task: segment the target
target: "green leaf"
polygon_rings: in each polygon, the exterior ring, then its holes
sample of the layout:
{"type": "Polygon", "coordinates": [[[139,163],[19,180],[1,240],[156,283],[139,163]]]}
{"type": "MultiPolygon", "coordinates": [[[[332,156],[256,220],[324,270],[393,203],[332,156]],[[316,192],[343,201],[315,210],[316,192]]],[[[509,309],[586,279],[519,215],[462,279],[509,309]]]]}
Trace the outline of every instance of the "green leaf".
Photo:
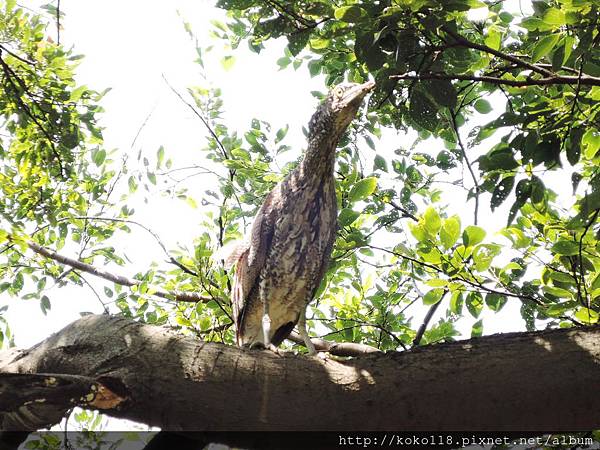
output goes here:
{"type": "Polygon", "coordinates": [[[490,29],[487,36],[485,37],[484,41],[487,46],[495,50],[499,50],[500,48],[501,41],[502,37],[501,33],[494,29],[490,29]]]}
{"type": "Polygon", "coordinates": [[[386,159],[380,155],[376,155],[374,159],[374,163],[373,170],[380,170],[386,172],[388,171],[386,159]]]}
{"type": "Polygon", "coordinates": [[[557,254],[566,256],[579,255],[579,244],[571,240],[561,239],[555,243],[551,248],[552,252],[557,254]]]}
{"type": "Polygon", "coordinates": [[[427,95],[419,89],[414,89],[410,97],[410,101],[409,110],[410,116],[416,124],[429,131],[433,131],[436,130],[439,124],[438,117],[438,107],[427,95]]]}
{"type": "Polygon", "coordinates": [[[441,219],[439,215],[433,206],[429,206],[425,212],[422,217],[423,225],[429,234],[433,236],[437,235],[437,234],[441,227],[441,219]]]}
{"type": "Polygon", "coordinates": [[[132,193],[136,191],[138,186],[136,181],[134,177],[132,176],[130,176],[128,180],[128,182],[129,192],[132,193]]]}
{"type": "Polygon", "coordinates": [[[278,59],[277,58],[276,64],[281,68],[279,69],[283,69],[286,67],[291,63],[291,59],[289,57],[285,56],[278,59]]]}
{"type": "Polygon", "coordinates": [[[438,303],[442,298],[445,292],[445,290],[441,288],[435,288],[430,290],[424,295],[423,300],[423,304],[426,305],[432,305],[438,303]]]}
{"type": "Polygon", "coordinates": [[[230,71],[235,63],[235,57],[232,55],[227,55],[222,58],[221,63],[222,66],[225,71],[230,71]]]}
{"type": "Polygon", "coordinates": [[[480,227],[472,225],[468,225],[463,232],[463,242],[466,247],[474,246],[482,242],[486,235],[486,231],[480,227]]]}
{"type": "Polygon", "coordinates": [[[507,297],[503,295],[495,293],[487,293],[485,299],[485,303],[492,311],[497,312],[501,310],[507,301],[507,297]]]}
{"type": "Polygon", "coordinates": [[[451,296],[450,303],[450,311],[454,314],[459,315],[462,313],[462,309],[464,302],[464,300],[463,295],[461,291],[454,291],[451,296]]]}
{"type": "Polygon", "coordinates": [[[554,47],[560,39],[560,34],[556,33],[548,36],[543,37],[535,46],[533,50],[531,58],[533,63],[538,61],[549,53],[554,47]]]}
{"type": "Polygon", "coordinates": [[[514,185],[515,177],[513,176],[509,176],[500,181],[494,190],[492,194],[490,205],[492,211],[504,202],[511,192],[514,185]]]}
{"type": "Polygon", "coordinates": [[[310,31],[305,31],[288,36],[288,50],[292,56],[297,56],[306,46],[310,38],[310,31]]]}
{"type": "Polygon", "coordinates": [[[456,106],[457,100],[457,93],[455,88],[452,83],[448,80],[432,80],[427,83],[429,92],[438,105],[453,108],[456,106]]]}
{"type": "Polygon", "coordinates": [[[337,20],[348,23],[355,23],[360,21],[367,16],[367,12],[362,8],[356,5],[349,6],[344,6],[336,9],[334,15],[337,20]]]}
{"type": "Polygon", "coordinates": [[[479,99],[475,101],[474,106],[475,110],[480,113],[483,114],[487,114],[491,112],[492,108],[491,104],[487,100],[483,99],[479,99]]]}
{"type": "Polygon", "coordinates": [[[160,146],[157,152],[157,168],[159,168],[161,167],[164,160],[165,152],[165,151],[163,146],[160,146]]]}
{"type": "Polygon", "coordinates": [[[338,215],[338,220],[340,227],[343,227],[351,225],[360,215],[360,213],[353,210],[349,208],[345,208],[340,211],[339,217],[338,215]]]}
{"type": "Polygon", "coordinates": [[[92,159],[96,166],[101,166],[104,162],[106,158],[106,151],[102,149],[92,152],[92,159]]]}
{"type": "Polygon", "coordinates": [[[477,292],[468,292],[466,299],[466,305],[467,309],[472,316],[477,319],[481,313],[483,306],[483,299],[481,293],[477,292]]]}
{"type": "Polygon", "coordinates": [[[285,127],[278,130],[276,134],[275,144],[280,142],[284,139],[287,134],[289,129],[289,125],[286,125],[285,127]]]}
{"type": "Polygon", "coordinates": [[[509,149],[505,149],[498,151],[496,151],[488,155],[481,156],[478,160],[480,169],[483,171],[489,171],[501,169],[504,170],[511,170],[519,167],[519,163],[515,160],[514,153],[509,149]]]}
{"type": "Polygon", "coordinates": [[[558,9],[554,8],[550,8],[545,11],[542,21],[546,24],[554,28],[560,27],[566,24],[566,20],[565,13],[558,9]]]}
{"type": "Polygon", "coordinates": [[[481,337],[483,333],[483,323],[482,319],[480,319],[473,324],[471,332],[471,338],[477,337],[481,337]]]}
{"type": "Polygon", "coordinates": [[[350,202],[354,202],[366,199],[368,197],[376,190],[377,186],[377,177],[367,177],[356,182],[348,194],[348,198],[350,202]]]}
{"type": "Polygon", "coordinates": [[[69,101],[72,102],[78,102],[84,93],[88,90],[87,86],[83,85],[78,87],[71,92],[69,101]]]}
{"type": "Polygon", "coordinates": [[[440,231],[440,239],[443,245],[446,249],[450,249],[457,241],[460,236],[461,226],[460,219],[458,215],[454,215],[444,221],[440,231]]]}
{"type": "Polygon", "coordinates": [[[575,318],[584,323],[589,324],[594,324],[598,323],[599,319],[599,313],[591,309],[583,307],[579,307],[575,314],[575,318]]]}
{"type": "Polygon", "coordinates": [[[45,316],[47,313],[47,311],[51,309],[51,304],[49,298],[45,295],[44,294],[41,298],[40,302],[40,306],[45,316]]]}
{"type": "Polygon", "coordinates": [[[501,246],[494,244],[481,244],[476,246],[472,254],[475,265],[475,269],[479,272],[483,272],[489,268],[494,257],[500,254],[501,250],[501,246]]]}

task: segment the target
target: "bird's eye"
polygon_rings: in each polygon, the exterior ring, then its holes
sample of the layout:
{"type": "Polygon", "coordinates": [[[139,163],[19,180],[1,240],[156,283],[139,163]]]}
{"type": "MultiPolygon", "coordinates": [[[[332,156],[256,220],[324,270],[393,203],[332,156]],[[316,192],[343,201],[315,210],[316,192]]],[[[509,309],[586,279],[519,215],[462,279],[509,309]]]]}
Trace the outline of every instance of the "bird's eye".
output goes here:
{"type": "Polygon", "coordinates": [[[339,98],[340,96],[341,98],[344,92],[344,89],[341,87],[336,87],[334,91],[334,95],[339,98]]]}

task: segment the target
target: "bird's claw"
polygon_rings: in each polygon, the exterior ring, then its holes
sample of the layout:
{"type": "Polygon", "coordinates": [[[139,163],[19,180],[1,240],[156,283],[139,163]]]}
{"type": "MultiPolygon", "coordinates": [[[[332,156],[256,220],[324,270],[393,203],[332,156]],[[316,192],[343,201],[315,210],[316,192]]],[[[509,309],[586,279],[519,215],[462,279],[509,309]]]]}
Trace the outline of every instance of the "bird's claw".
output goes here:
{"type": "Polygon", "coordinates": [[[323,361],[323,362],[327,362],[330,359],[328,353],[326,352],[315,352],[314,354],[310,354],[309,352],[309,356],[312,356],[317,358],[323,361]]]}
{"type": "Polygon", "coordinates": [[[269,343],[269,344],[265,346],[265,349],[270,351],[274,353],[278,356],[283,356],[283,352],[281,350],[271,343],[269,343]]]}

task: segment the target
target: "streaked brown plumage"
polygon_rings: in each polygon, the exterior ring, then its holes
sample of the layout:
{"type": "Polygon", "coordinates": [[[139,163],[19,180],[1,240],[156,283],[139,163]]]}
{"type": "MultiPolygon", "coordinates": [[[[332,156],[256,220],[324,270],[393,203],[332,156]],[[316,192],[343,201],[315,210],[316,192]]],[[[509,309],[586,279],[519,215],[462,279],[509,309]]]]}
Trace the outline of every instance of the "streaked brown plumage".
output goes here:
{"type": "Polygon", "coordinates": [[[318,108],[309,124],[308,147],[301,164],[269,193],[255,218],[249,240],[238,248],[231,262],[237,263],[232,292],[232,300],[237,342],[239,346],[262,346],[272,348],[279,345],[290,333],[297,323],[310,353],[314,354],[315,350],[306,332],[305,311],[324,275],[335,238],[337,223],[334,170],[336,147],[341,136],[355,116],[365,95],[375,86],[373,82],[361,84],[346,83],[336,86],[318,108]]]}

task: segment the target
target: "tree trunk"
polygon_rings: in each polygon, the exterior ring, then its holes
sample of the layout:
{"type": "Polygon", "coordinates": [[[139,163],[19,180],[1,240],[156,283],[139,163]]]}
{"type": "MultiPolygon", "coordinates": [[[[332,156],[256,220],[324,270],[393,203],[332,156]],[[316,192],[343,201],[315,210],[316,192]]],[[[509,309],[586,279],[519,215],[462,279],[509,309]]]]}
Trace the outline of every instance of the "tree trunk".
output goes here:
{"type": "Polygon", "coordinates": [[[57,423],[73,404],[101,410],[108,415],[125,418],[170,430],[507,430],[580,430],[600,428],[600,326],[497,335],[453,343],[428,346],[409,351],[375,354],[339,361],[289,354],[278,356],[268,351],[248,350],[177,335],[163,328],[141,324],[121,317],[91,315],[82,318],[29,350],[0,352],[0,429],[36,429],[57,423]]]}

